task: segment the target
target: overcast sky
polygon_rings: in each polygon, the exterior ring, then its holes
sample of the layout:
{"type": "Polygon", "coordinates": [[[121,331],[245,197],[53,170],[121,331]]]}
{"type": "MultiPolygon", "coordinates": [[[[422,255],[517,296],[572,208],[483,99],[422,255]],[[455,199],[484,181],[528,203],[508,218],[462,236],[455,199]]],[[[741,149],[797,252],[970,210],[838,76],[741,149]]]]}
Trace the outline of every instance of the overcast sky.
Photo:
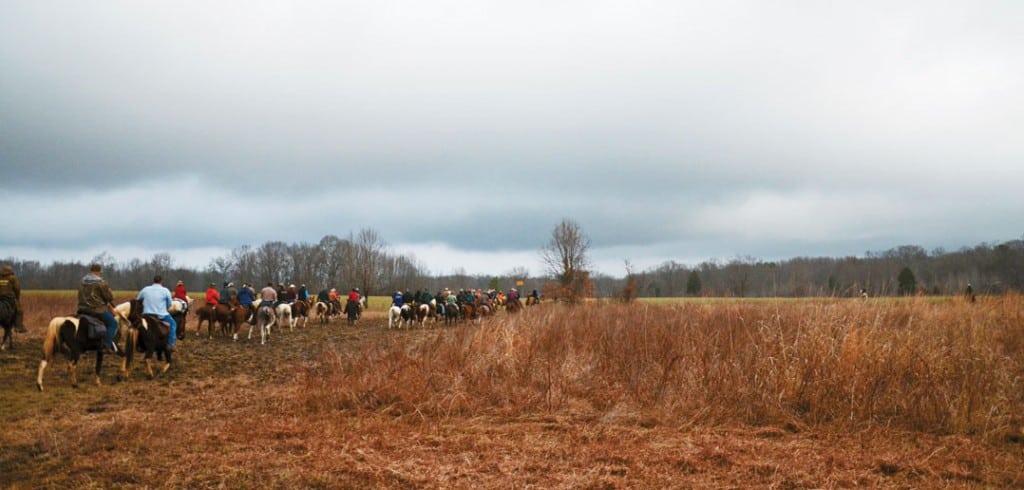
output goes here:
{"type": "Polygon", "coordinates": [[[1024,226],[1024,1],[540,1],[108,2],[0,1],[0,188],[3,213],[0,258],[86,261],[104,250],[120,262],[167,251],[178,264],[201,268],[238,246],[275,240],[296,243],[373,228],[398,253],[411,253],[430,273],[500,274],[518,266],[542,273],[537,253],[561,218],[575,219],[590,237],[597,271],[621,277],[626,258],[641,270],[671,259],[690,265],[710,259],[861,255],[906,244],[952,249],[1022,237],[1024,226]]]}

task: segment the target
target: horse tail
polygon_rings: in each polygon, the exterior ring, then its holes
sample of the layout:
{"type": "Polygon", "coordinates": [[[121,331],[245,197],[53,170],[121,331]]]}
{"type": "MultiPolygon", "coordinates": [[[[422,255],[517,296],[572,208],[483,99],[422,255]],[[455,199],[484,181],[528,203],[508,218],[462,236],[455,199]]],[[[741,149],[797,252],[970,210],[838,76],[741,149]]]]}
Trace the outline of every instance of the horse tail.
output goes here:
{"type": "Polygon", "coordinates": [[[43,348],[43,362],[50,362],[58,349],[61,341],[59,333],[61,328],[68,317],[57,317],[52,319],[48,326],[47,331],[44,337],[43,348]]]}
{"type": "Polygon", "coordinates": [[[127,374],[127,369],[131,366],[137,346],[139,333],[137,328],[130,328],[126,331],[125,350],[125,357],[123,363],[123,369],[127,374]]]}

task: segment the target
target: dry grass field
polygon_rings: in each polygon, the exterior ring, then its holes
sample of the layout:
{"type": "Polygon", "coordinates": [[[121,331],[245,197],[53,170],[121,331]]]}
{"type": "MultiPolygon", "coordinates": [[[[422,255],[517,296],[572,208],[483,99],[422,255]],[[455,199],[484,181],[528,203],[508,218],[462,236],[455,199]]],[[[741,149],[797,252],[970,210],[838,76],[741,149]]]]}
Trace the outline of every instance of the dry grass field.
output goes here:
{"type": "Polygon", "coordinates": [[[673,488],[1024,487],[1024,297],[983,298],[976,302],[821,300],[617,305],[593,304],[571,309],[546,304],[515,316],[498,315],[478,323],[389,331],[382,313],[373,310],[354,328],[339,319],[328,325],[275,331],[269,344],[196,336],[193,315],[171,371],[150,381],[137,366],[128,382],[116,382],[116,360],[107,360],[101,387],[91,383],[92,353],[82,359],[79,388],[71,388],[62,355],[46,372],[46,392],[34,389],[43,330],[50,317],[73,311],[73,296],[28,293],[25,304],[30,333],[16,336],[16,349],[0,353],[0,488],[673,488]]]}

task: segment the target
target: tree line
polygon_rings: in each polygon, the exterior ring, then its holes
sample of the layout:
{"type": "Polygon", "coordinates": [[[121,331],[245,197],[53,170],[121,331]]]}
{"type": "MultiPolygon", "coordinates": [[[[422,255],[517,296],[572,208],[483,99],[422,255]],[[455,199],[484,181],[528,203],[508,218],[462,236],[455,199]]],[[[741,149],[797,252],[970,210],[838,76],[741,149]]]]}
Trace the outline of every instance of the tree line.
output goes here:
{"type": "MultiPolygon", "coordinates": [[[[642,271],[634,271],[627,260],[625,278],[588,271],[589,240],[576,223],[564,220],[552,231],[552,240],[540,250],[540,260],[548,267],[545,276],[531,277],[526,267],[517,267],[500,275],[471,275],[460,269],[444,275],[431,275],[415,257],[393,253],[378,232],[367,228],[343,238],[329,234],[316,243],[267,242],[257,246],[242,245],[215,259],[203,270],[177,266],[169,253],[156,253],[148,262],[136,258],[121,263],[105,252],[91,260],[104,266],[104,276],[114,289],[137,290],[149,284],[156,273],[171,281],[183,280],[191,291],[203,291],[208,283],[246,282],[259,286],[266,283],[305,284],[312,291],[334,287],[343,291],[357,286],[367,295],[386,295],[396,290],[482,288],[506,289],[522,281],[521,290],[574,290],[585,296],[610,297],[670,297],[693,296],[760,297],[858,296],[863,290],[872,296],[911,294],[959,295],[970,282],[976,293],[987,294],[1024,290],[1024,240],[967,247],[951,252],[941,249],[926,251],[920,246],[907,245],[880,252],[868,252],[862,257],[801,257],[780,261],[765,261],[750,257],[737,257],[729,261],[709,260],[691,267],[672,260],[642,271]]],[[[90,263],[57,261],[47,264],[10,257],[3,261],[13,266],[25,289],[75,289],[90,263]]]]}
{"type": "MultiPolygon", "coordinates": [[[[1024,291],[1024,240],[1014,240],[997,244],[981,244],[951,252],[939,249],[928,252],[919,246],[906,245],[879,252],[867,252],[864,257],[800,257],[782,261],[764,261],[749,257],[737,257],[727,262],[710,260],[691,268],[672,260],[644,271],[629,274],[626,279],[633,279],[639,297],[715,296],[736,297],[806,297],[811,296],[850,297],[860,295],[862,290],[872,296],[906,295],[911,294],[944,295],[961,294],[970,283],[975,293],[996,294],[1010,290],[1024,291]]],[[[601,276],[594,279],[599,291],[615,291],[622,288],[623,280],[601,276]]]]}

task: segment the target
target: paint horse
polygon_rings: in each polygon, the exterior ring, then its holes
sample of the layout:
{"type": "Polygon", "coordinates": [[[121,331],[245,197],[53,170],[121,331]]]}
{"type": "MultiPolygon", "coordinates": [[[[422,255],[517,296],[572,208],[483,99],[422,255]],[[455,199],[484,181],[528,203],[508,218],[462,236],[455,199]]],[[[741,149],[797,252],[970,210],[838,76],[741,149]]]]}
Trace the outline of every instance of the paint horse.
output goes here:
{"type": "MultiPolygon", "coordinates": [[[[43,344],[43,358],[40,363],[37,375],[37,388],[43,392],[43,378],[46,367],[53,361],[53,357],[58,350],[64,352],[69,362],[69,376],[73,387],[78,387],[77,366],[82,353],[91,350],[96,352],[95,384],[100,385],[100,376],[104,352],[105,334],[101,335],[90,326],[91,322],[96,322],[102,326],[101,320],[83,316],[60,316],[52,319],[48,325],[43,344]],[[98,333],[93,335],[89,332],[94,330],[98,333]]],[[[142,302],[137,300],[128,301],[129,309],[126,318],[131,325],[141,320],[142,302]]],[[[126,377],[125,364],[122,364],[121,377],[126,377]]]]}

